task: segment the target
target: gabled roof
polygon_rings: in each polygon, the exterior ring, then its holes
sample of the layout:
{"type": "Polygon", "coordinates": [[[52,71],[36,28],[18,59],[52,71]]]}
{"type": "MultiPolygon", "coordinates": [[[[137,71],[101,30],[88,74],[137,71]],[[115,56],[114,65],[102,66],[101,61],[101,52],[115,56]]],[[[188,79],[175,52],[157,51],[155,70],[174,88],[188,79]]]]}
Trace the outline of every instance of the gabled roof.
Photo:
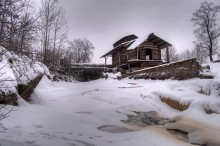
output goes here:
{"type": "Polygon", "coordinates": [[[126,49],[129,50],[134,49],[144,42],[145,41],[146,41],[149,35],[145,35],[145,36],[137,38],[134,42],[135,43],[133,43],[126,49]]]}
{"type": "Polygon", "coordinates": [[[113,52],[119,49],[123,46],[128,46],[133,43],[136,38],[138,38],[138,37],[132,34],[133,35],[129,35],[122,38],[113,44],[113,47],[115,47],[108,52],[102,56],[100,58],[111,55],[113,52]]]}
{"type": "Polygon", "coordinates": [[[113,44],[114,49],[115,48],[121,44],[129,41],[134,40],[138,38],[136,35],[132,34],[133,35],[129,35],[122,38],[113,44]]]}
{"type": "Polygon", "coordinates": [[[148,37],[147,41],[152,42],[157,46],[160,47],[166,45],[169,47],[169,46],[173,46],[171,44],[157,36],[153,33],[151,33],[148,37]]]}
{"type": "Polygon", "coordinates": [[[171,44],[166,41],[155,35],[153,34],[155,33],[150,33],[152,34],[146,35],[144,36],[139,38],[134,35],[132,35],[126,36],[121,39],[112,45],[115,47],[113,49],[102,56],[100,58],[111,55],[112,53],[120,48],[122,47],[120,46],[128,46],[127,50],[129,50],[134,49],[140,46],[146,41],[151,42],[152,42],[157,46],[160,48],[164,48],[167,47],[172,46],[171,44]],[[125,38],[130,38],[126,40],[128,40],[129,41],[124,41],[127,39],[125,38]],[[135,39],[130,39],[132,38],[133,38],[135,39]]]}

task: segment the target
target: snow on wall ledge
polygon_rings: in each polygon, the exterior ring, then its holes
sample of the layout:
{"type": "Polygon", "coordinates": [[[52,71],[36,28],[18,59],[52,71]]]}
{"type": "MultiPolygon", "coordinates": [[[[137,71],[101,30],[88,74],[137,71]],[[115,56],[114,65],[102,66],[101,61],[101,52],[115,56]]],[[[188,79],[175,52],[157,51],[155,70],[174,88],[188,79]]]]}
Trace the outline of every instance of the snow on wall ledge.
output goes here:
{"type": "Polygon", "coordinates": [[[4,99],[12,97],[14,98],[13,103],[17,98],[13,95],[17,95],[18,93],[17,89],[18,85],[28,85],[31,81],[40,76],[45,75],[51,76],[47,67],[43,64],[39,62],[33,62],[32,60],[25,56],[19,56],[13,52],[11,52],[4,48],[0,46],[0,102],[3,101],[2,103],[7,103],[11,104],[11,102],[6,102],[12,100],[6,100],[4,99]]]}
{"type": "Polygon", "coordinates": [[[178,62],[166,64],[158,66],[148,68],[140,70],[126,74],[136,79],[156,79],[161,80],[173,78],[172,79],[182,80],[197,77],[199,74],[201,70],[201,68],[195,57],[192,59],[186,60],[178,62]]]}

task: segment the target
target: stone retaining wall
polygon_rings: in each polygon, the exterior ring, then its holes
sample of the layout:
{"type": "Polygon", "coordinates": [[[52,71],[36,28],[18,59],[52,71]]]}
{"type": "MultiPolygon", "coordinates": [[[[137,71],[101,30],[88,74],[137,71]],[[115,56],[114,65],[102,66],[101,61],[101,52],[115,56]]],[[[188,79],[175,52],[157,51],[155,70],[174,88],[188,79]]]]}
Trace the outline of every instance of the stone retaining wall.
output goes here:
{"type": "Polygon", "coordinates": [[[43,77],[42,75],[35,78],[35,79],[31,81],[26,85],[18,85],[18,93],[24,100],[29,101],[30,101],[30,97],[32,93],[42,78],[43,77]]]}
{"type": "Polygon", "coordinates": [[[156,79],[161,80],[173,78],[172,79],[182,80],[197,77],[199,74],[201,70],[201,68],[195,57],[192,59],[186,60],[178,62],[161,65],[144,69],[129,73],[125,74],[127,75],[134,78],[135,79],[156,79]]]}
{"type": "Polygon", "coordinates": [[[19,94],[24,100],[29,101],[30,101],[30,97],[32,93],[42,78],[43,77],[42,75],[37,77],[31,81],[26,85],[19,84],[17,87],[17,89],[18,93],[13,93],[8,95],[4,95],[6,94],[2,92],[0,95],[0,104],[16,105],[14,106],[18,105],[17,101],[19,94]]]}

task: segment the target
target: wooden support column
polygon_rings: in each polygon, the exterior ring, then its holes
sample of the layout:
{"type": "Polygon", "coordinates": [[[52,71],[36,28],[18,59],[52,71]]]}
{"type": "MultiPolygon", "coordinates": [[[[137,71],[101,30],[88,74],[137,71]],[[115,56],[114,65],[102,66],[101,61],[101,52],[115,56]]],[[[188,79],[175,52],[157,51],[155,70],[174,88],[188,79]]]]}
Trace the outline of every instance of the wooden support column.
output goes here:
{"type": "Polygon", "coordinates": [[[166,47],[166,54],[167,62],[170,62],[169,53],[169,48],[167,44],[166,47]]]}
{"type": "Polygon", "coordinates": [[[119,62],[119,67],[121,64],[121,60],[120,55],[120,51],[118,50],[119,62]]]}
{"type": "Polygon", "coordinates": [[[137,59],[139,59],[139,48],[137,48],[137,59]]]}
{"type": "Polygon", "coordinates": [[[158,48],[159,60],[163,60],[161,58],[161,49],[158,48]]]}
{"type": "Polygon", "coordinates": [[[130,63],[128,63],[128,71],[131,72],[130,65],[130,63]]]}
{"type": "Polygon", "coordinates": [[[107,70],[107,56],[105,56],[105,63],[104,72],[108,71],[107,70]]]}

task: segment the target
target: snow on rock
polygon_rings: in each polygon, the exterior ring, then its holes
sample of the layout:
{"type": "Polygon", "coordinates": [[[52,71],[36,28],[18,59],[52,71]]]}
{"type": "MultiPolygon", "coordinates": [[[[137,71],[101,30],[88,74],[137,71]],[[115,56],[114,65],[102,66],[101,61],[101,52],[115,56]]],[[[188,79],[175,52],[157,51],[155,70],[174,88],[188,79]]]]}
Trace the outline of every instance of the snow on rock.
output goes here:
{"type": "Polygon", "coordinates": [[[104,73],[104,77],[105,76],[109,77],[107,78],[118,79],[118,77],[121,77],[121,73],[119,72],[115,73],[104,73]]]}
{"type": "Polygon", "coordinates": [[[50,76],[50,75],[49,71],[45,65],[39,62],[35,62],[35,64],[32,60],[25,56],[19,56],[17,55],[13,52],[7,51],[5,48],[1,47],[0,48],[1,59],[0,62],[0,91],[6,94],[15,93],[17,92],[16,88],[18,84],[26,84],[28,83],[35,78],[40,75],[46,75],[50,76]]]}
{"type": "Polygon", "coordinates": [[[206,76],[213,76],[213,78],[216,74],[217,73],[213,73],[210,69],[210,65],[206,64],[201,64],[202,70],[203,71],[199,73],[206,76]]]}
{"type": "Polygon", "coordinates": [[[215,74],[215,78],[216,78],[220,79],[220,73],[219,75],[220,69],[220,62],[216,63],[209,63],[208,65],[210,66],[210,70],[215,74]]]}
{"type": "Polygon", "coordinates": [[[6,94],[7,95],[11,93],[15,93],[16,91],[17,81],[12,69],[8,63],[8,61],[4,59],[2,59],[2,61],[0,63],[0,92],[2,92],[6,94]]]}
{"type": "Polygon", "coordinates": [[[195,144],[205,145],[210,146],[219,146],[220,144],[220,139],[216,139],[216,136],[217,138],[220,134],[219,130],[210,129],[207,129],[203,130],[196,130],[192,132],[189,133],[188,136],[190,143],[195,144]]]}

